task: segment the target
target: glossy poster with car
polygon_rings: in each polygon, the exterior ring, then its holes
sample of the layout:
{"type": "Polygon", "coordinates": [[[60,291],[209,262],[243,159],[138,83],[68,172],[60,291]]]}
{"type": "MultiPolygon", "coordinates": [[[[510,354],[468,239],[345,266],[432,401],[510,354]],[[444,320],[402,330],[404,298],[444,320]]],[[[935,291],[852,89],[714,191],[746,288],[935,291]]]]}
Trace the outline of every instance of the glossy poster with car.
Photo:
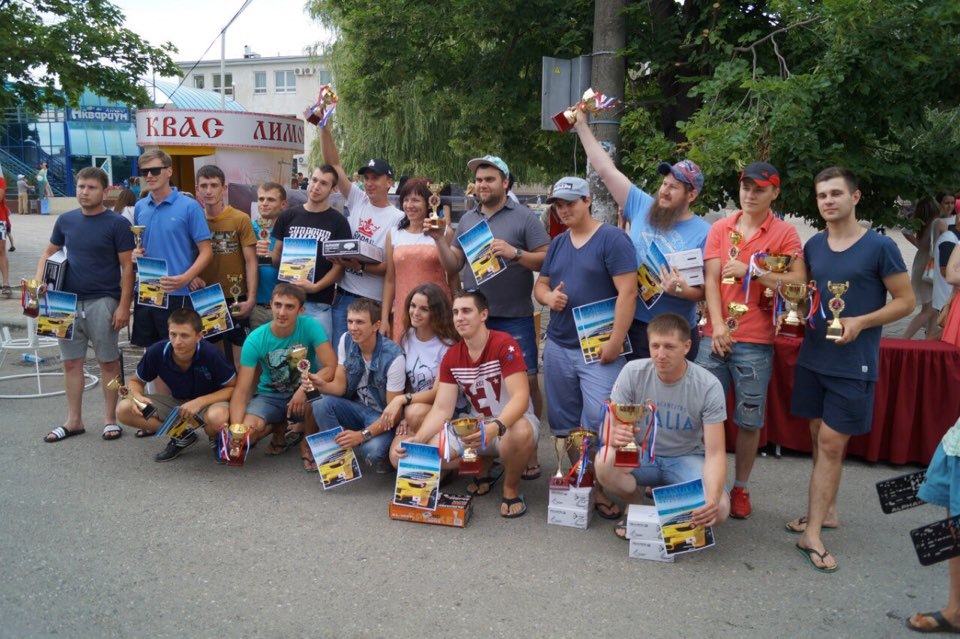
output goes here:
{"type": "Polygon", "coordinates": [[[317,238],[286,238],[283,243],[278,280],[287,282],[300,281],[313,282],[316,261],[318,242],[317,238]]]}
{"type": "Polygon", "coordinates": [[[492,245],[494,238],[486,219],[482,221],[464,233],[459,238],[460,244],[464,251],[467,261],[470,265],[478,286],[484,282],[494,277],[506,269],[506,264],[502,258],[494,255],[492,251],[492,245]]]}
{"type": "Polygon", "coordinates": [[[77,312],[77,296],[72,293],[47,289],[45,302],[40,305],[40,313],[37,318],[36,335],[41,336],[52,337],[62,339],[72,339],[74,323],[77,312]]]}
{"type": "Polygon", "coordinates": [[[715,544],[712,527],[696,526],[691,522],[691,512],[705,504],[705,496],[702,480],[698,479],[687,482],[652,489],[661,528],[665,548],[667,556],[705,549],[715,544]]]}
{"type": "MultiPolygon", "coordinates": [[[[588,364],[600,361],[600,348],[610,339],[613,329],[617,296],[576,307],[572,311],[584,362],[588,364]]],[[[628,337],[625,337],[620,351],[621,355],[632,353],[632,346],[628,337]]]]}
{"type": "Polygon", "coordinates": [[[227,303],[220,284],[218,283],[190,293],[190,298],[194,308],[201,317],[202,325],[202,333],[205,339],[233,329],[234,325],[231,315],[228,311],[227,303]]]}
{"type": "Polygon", "coordinates": [[[399,460],[393,503],[400,505],[429,510],[436,510],[438,500],[441,462],[438,447],[407,442],[402,445],[407,454],[399,460]]]}
{"type": "Polygon", "coordinates": [[[157,258],[139,257],[136,261],[138,275],[137,286],[137,304],[145,306],[151,306],[164,309],[168,307],[168,297],[167,293],[160,284],[160,278],[168,276],[168,269],[166,260],[157,258]]]}
{"type": "Polygon", "coordinates": [[[330,430],[309,435],[306,439],[316,463],[324,489],[330,489],[355,480],[361,477],[360,466],[352,448],[344,448],[335,442],[335,438],[344,430],[339,426],[330,430]]]}

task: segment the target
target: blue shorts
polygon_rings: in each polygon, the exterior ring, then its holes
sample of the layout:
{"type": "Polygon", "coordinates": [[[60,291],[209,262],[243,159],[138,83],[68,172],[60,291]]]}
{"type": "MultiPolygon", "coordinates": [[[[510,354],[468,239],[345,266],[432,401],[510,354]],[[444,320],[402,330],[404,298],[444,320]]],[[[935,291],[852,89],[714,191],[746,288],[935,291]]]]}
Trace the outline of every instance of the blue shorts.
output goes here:
{"type": "Polygon", "coordinates": [[[918,497],[928,503],[945,507],[949,510],[950,517],[960,514],[960,458],[945,454],[942,441],[938,446],[928,467],[926,477],[918,492],[918,497]]]}
{"type": "Polygon", "coordinates": [[[549,425],[551,433],[556,436],[566,436],[572,431],[582,427],[595,433],[600,432],[602,403],[609,398],[613,385],[627,361],[619,356],[614,362],[605,365],[598,363],[585,364],[580,348],[563,348],[548,338],[544,350],[544,377],[549,425]]]}
{"type": "Polygon", "coordinates": [[[653,462],[646,461],[642,462],[641,466],[631,471],[639,486],[650,486],[654,487],[669,485],[702,479],[703,473],[704,456],[700,454],[691,454],[672,457],[664,456],[656,456],[653,462]]]}
{"type": "Polygon", "coordinates": [[[508,333],[517,341],[521,349],[529,376],[537,374],[539,369],[538,354],[538,336],[536,336],[534,318],[531,316],[514,318],[504,317],[488,317],[486,324],[487,328],[508,333]]]}
{"type": "Polygon", "coordinates": [[[813,371],[798,364],[795,368],[794,384],[791,399],[791,413],[798,417],[813,419],[821,418],[824,424],[836,431],[849,436],[866,434],[871,431],[874,399],[875,382],[827,375],[813,371]]]}
{"type": "MultiPolygon", "coordinates": [[[[288,421],[287,412],[287,406],[292,398],[292,394],[280,393],[264,393],[255,395],[248,404],[246,409],[246,413],[261,418],[267,424],[285,423],[288,421]]],[[[301,421],[301,419],[296,419],[292,415],[290,421],[301,421]]]]}
{"type": "Polygon", "coordinates": [[[701,342],[695,363],[708,370],[721,382],[725,398],[729,395],[731,383],[733,385],[735,406],[733,417],[734,421],[739,427],[749,430],[757,430],[762,428],[764,424],[767,391],[773,368],[773,345],[739,342],[735,342],[726,362],[712,356],[712,338],[704,338],[701,342]]]}

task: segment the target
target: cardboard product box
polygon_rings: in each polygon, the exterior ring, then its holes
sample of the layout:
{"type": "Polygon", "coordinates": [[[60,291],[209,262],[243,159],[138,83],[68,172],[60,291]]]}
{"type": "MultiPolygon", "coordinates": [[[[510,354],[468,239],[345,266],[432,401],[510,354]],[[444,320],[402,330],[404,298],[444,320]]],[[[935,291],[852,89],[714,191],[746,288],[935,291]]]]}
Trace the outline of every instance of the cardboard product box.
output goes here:
{"type": "Polygon", "coordinates": [[[62,290],[67,266],[67,260],[66,249],[62,248],[54,253],[46,259],[43,274],[43,280],[49,289],[58,291],[62,290]]]}
{"type": "Polygon", "coordinates": [[[677,269],[689,286],[698,286],[704,284],[704,272],[702,268],[691,268],[687,269],[677,269]]]}
{"type": "Polygon", "coordinates": [[[346,240],[331,240],[323,242],[322,253],[324,257],[339,257],[347,259],[356,259],[364,263],[381,263],[384,258],[384,250],[381,248],[360,240],[352,239],[346,240]]]}
{"type": "Polygon", "coordinates": [[[640,539],[629,539],[629,558],[645,559],[664,562],[673,563],[675,558],[671,555],[667,555],[664,545],[662,541],[651,541],[640,539]]]}
{"type": "Polygon", "coordinates": [[[704,264],[702,252],[698,249],[692,249],[666,254],[665,256],[669,264],[681,271],[685,269],[690,269],[697,268],[702,269],[704,264]]]}
{"type": "Polygon", "coordinates": [[[635,504],[628,505],[627,516],[627,538],[633,540],[658,541],[662,544],[662,533],[660,525],[660,521],[655,507],[635,504]]]}
{"type": "Polygon", "coordinates": [[[587,529],[592,518],[594,512],[592,508],[582,509],[569,509],[550,506],[548,509],[548,524],[563,526],[581,529],[587,529]]]}
{"type": "Polygon", "coordinates": [[[394,504],[391,500],[389,504],[389,517],[395,520],[448,526],[462,528],[466,526],[472,514],[473,508],[473,496],[455,495],[440,493],[436,510],[432,511],[394,504]]]}
{"type": "Polygon", "coordinates": [[[593,508],[595,501],[593,488],[592,487],[572,487],[568,490],[549,490],[549,497],[548,506],[566,509],[572,509],[585,511],[593,508]]]}

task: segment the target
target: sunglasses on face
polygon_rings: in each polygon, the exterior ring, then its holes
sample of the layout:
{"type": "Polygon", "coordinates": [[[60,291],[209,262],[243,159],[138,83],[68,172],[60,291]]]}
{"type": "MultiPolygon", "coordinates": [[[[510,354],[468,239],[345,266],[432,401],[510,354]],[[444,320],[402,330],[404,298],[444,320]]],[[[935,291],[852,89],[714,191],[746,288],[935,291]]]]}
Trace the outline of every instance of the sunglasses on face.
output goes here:
{"type": "Polygon", "coordinates": [[[141,168],[139,172],[140,176],[145,177],[149,175],[154,177],[159,176],[165,167],[160,166],[160,167],[141,168]]]}

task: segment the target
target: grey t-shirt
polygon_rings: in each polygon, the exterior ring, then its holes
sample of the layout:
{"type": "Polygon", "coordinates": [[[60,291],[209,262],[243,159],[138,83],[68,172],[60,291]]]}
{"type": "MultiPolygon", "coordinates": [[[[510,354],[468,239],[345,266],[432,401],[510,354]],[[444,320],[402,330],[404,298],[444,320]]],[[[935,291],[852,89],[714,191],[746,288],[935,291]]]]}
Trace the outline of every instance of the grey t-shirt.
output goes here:
{"type": "Polygon", "coordinates": [[[707,370],[693,363],[688,362],[686,372],[681,380],[673,384],[666,384],[660,380],[651,359],[641,359],[627,363],[618,376],[611,393],[611,401],[615,403],[642,403],[649,399],[656,405],[659,417],[659,426],[655,444],[655,454],[670,457],[704,453],[703,436],[703,425],[721,423],[726,419],[725,397],[719,380],[707,370]]]}
{"type": "MultiPolygon", "coordinates": [[[[490,317],[528,317],[533,315],[532,293],[534,281],[533,272],[514,261],[505,259],[507,267],[505,271],[485,282],[479,288],[487,298],[490,306],[490,317]]],[[[534,214],[525,206],[515,203],[508,198],[503,208],[487,220],[494,238],[502,240],[524,251],[530,251],[549,244],[550,238],[538,216],[534,214]]],[[[463,215],[459,223],[454,241],[456,247],[462,251],[458,237],[486,218],[477,207],[463,215]]],[[[477,288],[476,279],[468,263],[461,272],[461,279],[466,290],[477,288]]]]}

